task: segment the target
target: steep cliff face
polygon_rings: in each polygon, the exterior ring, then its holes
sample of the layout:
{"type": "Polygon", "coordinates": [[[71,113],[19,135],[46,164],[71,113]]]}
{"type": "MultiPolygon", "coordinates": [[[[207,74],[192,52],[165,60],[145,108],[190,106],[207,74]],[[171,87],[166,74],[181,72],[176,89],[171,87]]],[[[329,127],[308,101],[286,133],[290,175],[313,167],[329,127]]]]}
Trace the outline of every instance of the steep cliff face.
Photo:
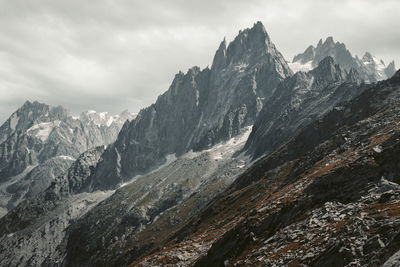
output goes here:
{"type": "Polygon", "coordinates": [[[0,202],[1,216],[14,207],[25,198],[34,196],[46,189],[57,176],[62,175],[81,153],[89,149],[100,145],[113,143],[124,122],[128,119],[133,119],[134,115],[127,112],[117,116],[111,116],[107,113],[98,113],[94,111],[83,112],[79,117],[72,117],[69,111],[61,107],[53,107],[41,103],[28,101],[15,112],[0,128],[0,135],[3,140],[0,145],[0,202]]]}
{"type": "Polygon", "coordinates": [[[274,95],[267,101],[254,124],[252,132],[246,144],[245,149],[253,158],[256,158],[272,152],[295,135],[300,130],[317,119],[321,117],[341,103],[345,103],[365,90],[368,86],[358,86],[361,81],[357,72],[353,69],[348,73],[342,68],[334,62],[333,58],[327,57],[319,63],[318,67],[306,73],[302,72],[298,72],[293,76],[285,79],[278,87],[274,95]]]}
{"type": "Polygon", "coordinates": [[[238,36],[227,47],[224,39],[215,55],[211,69],[201,70],[197,67],[191,68],[186,74],[178,73],[167,92],[160,96],[154,104],[140,112],[136,120],[124,126],[116,142],[106,150],[96,171],[94,188],[111,188],[122,181],[131,179],[135,174],[142,173],[164,162],[166,155],[171,154],[179,155],[192,149],[201,150],[221,141],[237,135],[242,128],[252,124],[262,107],[274,92],[279,82],[292,73],[282,56],[271,41],[261,22],[255,24],[253,28],[240,31],[238,36]]]}
{"type": "Polygon", "coordinates": [[[213,200],[204,211],[157,249],[140,256],[131,266],[153,266],[159,264],[166,266],[249,266],[257,265],[278,266],[392,266],[397,263],[400,248],[399,235],[400,218],[399,199],[400,194],[399,141],[400,130],[398,123],[400,116],[400,71],[392,79],[378,83],[339,109],[333,110],[325,116],[302,130],[297,136],[270,155],[260,159],[233,183],[228,190],[213,200]]]}

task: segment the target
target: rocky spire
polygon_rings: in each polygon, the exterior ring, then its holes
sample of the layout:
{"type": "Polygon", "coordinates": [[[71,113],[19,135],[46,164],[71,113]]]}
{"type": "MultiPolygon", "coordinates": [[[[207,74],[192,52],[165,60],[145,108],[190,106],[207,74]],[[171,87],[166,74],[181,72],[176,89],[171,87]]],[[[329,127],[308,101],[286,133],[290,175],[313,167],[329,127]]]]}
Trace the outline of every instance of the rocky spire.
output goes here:
{"type": "Polygon", "coordinates": [[[347,75],[346,80],[347,78],[347,81],[359,84],[363,80],[361,80],[359,72],[354,68],[351,68],[347,75]]]}
{"type": "Polygon", "coordinates": [[[212,65],[212,69],[219,69],[225,67],[227,58],[226,55],[227,46],[226,43],[226,39],[224,38],[215,54],[212,65]]]}
{"type": "Polygon", "coordinates": [[[302,64],[304,64],[308,62],[313,60],[315,56],[315,47],[311,45],[304,51],[304,53],[303,54],[299,54],[295,56],[294,55],[293,62],[297,62],[298,61],[302,64]]]}
{"type": "Polygon", "coordinates": [[[315,75],[316,77],[321,79],[325,81],[331,82],[342,81],[346,79],[346,76],[344,70],[338,65],[337,65],[332,57],[328,56],[320,62],[318,66],[312,71],[315,75]]]}
{"type": "Polygon", "coordinates": [[[238,35],[229,45],[227,49],[227,64],[243,61],[245,55],[247,60],[251,62],[257,60],[264,55],[268,53],[273,54],[277,53],[275,46],[271,41],[269,36],[265,28],[261,22],[257,22],[251,28],[239,31],[238,35]]]}
{"type": "Polygon", "coordinates": [[[391,61],[387,67],[386,66],[385,73],[388,78],[392,77],[395,73],[396,71],[395,62],[393,61],[391,61]]]}

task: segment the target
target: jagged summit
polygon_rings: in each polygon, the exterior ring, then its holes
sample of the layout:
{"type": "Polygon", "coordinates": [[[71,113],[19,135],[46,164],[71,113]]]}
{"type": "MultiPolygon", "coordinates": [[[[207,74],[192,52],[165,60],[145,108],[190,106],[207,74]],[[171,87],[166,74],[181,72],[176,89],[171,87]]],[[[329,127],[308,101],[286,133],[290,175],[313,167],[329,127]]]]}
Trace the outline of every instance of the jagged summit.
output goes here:
{"type": "Polygon", "coordinates": [[[78,117],[72,117],[67,109],[61,106],[54,107],[37,101],[26,101],[0,128],[0,218],[7,210],[12,208],[25,198],[33,197],[46,188],[52,180],[68,168],[73,161],[83,152],[91,148],[101,145],[106,145],[114,142],[122,126],[126,120],[133,119],[134,115],[124,111],[121,115],[112,116],[105,112],[100,113],[92,110],[83,113],[78,117]]]}
{"type": "Polygon", "coordinates": [[[201,70],[197,67],[192,68],[185,75],[181,72],[177,74],[168,90],[157,99],[156,103],[142,110],[135,121],[124,127],[114,145],[107,148],[96,170],[96,188],[112,188],[120,182],[131,179],[135,174],[143,173],[165,161],[165,155],[174,154],[180,155],[190,150],[202,150],[240,133],[242,128],[252,125],[263,105],[273,94],[278,84],[292,73],[281,53],[275,47],[261,22],[256,22],[253,27],[241,31],[228,46],[225,38],[220,44],[215,54],[211,69],[205,69],[201,70]]]}
{"type": "Polygon", "coordinates": [[[236,64],[240,62],[244,64],[253,64],[260,60],[260,58],[268,54],[269,54],[276,58],[283,57],[272,42],[264,26],[261,22],[257,22],[250,28],[240,30],[238,35],[234,39],[228,46],[225,37],[215,54],[211,70],[218,70],[228,66],[231,64],[236,64]]]}
{"type": "Polygon", "coordinates": [[[337,42],[330,36],[324,42],[321,38],[316,47],[310,46],[302,53],[295,56],[290,66],[295,72],[300,71],[306,71],[315,68],[321,60],[328,56],[330,56],[342,67],[348,72],[353,68],[359,73],[361,79],[368,83],[371,83],[391,77],[394,73],[394,64],[389,64],[387,68],[383,60],[379,60],[369,52],[366,52],[362,58],[354,57],[346,47],[344,43],[337,42]]]}
{"type": "Polygon", "coordinates": [[[306,64],[306,63],[311,61],[311,66],[316,67],[320,61],[324,59],[325,57],[330,56],[345,69],[349,69],[356,66],[352,60],[351,54],[344,44],[339,42],[335,42],[332,36],[325,38],[327,39],[323,42],[321,38],[320,40],[315,48],[312,46],[308,47],[303,54],[299,54],[294,57],[293,62],[298,62],[302,64],[306,64]]]}
{"type": "Polygon", "coordinates": [[[245,59],[242,57],[246,54],[247,60],[252,61],[257,60],[257,58],[264,55],[268,53],[276,54],[277,52],[275,46],[271,41],[269,36],[262,23],[261,22],[257,22],[250,28],[240,31],[238,35],[229,45],[227,49],[227,62],[228,64],[232,62],[234,63],[245,59]]]}
{"type": "Polygon", "coordinates": [[[331,56],[327,56],[326,58],[319,62],[318,66],[311,72],[319,79],[321,79],[328,82],[341,81],[346,79],[346,74],[344,70],[337,64],[336,65],[334,60],[331,56]]]}
{"type": "Polygon", "coordinates": [[[69,111],[61,106],[54,107],[35,101],[32,102],[28,100],[19,108],[1,125],[0,130],[0,143],[4,142],[4,141],[14,133],[18,131],[25,131],[33,125],[39,123],[43,123],[58,120],[64,120],[70,115],[69,111]]]}
{"type": "Polygon", "coordinates": [[[227,45],[225,37],[224,38],[215,54],[212,65],[212,69],[219,69],[224,67],[225,65],[226,67],[226,55],[227,45]]]}
{"type": "Polygon", "coordinates": [[[395,62],[393,61],[391,61],[385,70],[385,73],[388,78],[392,77],[396,72],[395,62]]]}

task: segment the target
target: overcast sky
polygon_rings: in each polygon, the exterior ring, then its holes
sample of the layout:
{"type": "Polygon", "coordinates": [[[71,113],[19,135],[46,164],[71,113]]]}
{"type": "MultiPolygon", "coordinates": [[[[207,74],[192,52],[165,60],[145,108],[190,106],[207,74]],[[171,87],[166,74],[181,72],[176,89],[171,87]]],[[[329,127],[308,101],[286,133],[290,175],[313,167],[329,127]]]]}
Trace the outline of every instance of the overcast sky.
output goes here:
{"type": "Polygon", "coordinates": [[[366,50],[384,60],[386,64],[393,58],[399,67],[400,62],[400,0],[323,0],[270,0],[248,0],[169,0],[147,1],[125,0],[0,0],[0,123],[27,100],[43,102],[53,105],[62,105],[76,113],[90,109],[118,113],[125,109],[136,112],[155,101],[158,95],[166,91],[175,74],[180,70],[185,71],[195,64],[203,68],[211,64],[214,53],[224,36],[231,42],[240,29],[250,27],[258,20],[262,21],[272,40],[288,61],[296,54],[302,52],[308,45],[317,43],[319,39],[333,36],[335,40],[345,43],[352,53],[362,56],[366,50]]]}

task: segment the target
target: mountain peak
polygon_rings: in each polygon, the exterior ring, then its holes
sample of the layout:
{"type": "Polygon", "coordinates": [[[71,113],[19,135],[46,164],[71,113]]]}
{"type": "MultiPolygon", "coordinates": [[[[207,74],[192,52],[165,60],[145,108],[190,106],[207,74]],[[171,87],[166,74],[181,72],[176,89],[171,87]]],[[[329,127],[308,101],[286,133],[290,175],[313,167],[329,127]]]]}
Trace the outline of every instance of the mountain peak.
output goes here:
{"type": "Polygon", "coordinates": [[[325,42],[325,44],[330,44],[328,45],[334,44],[335,44],[335,43],[332,36],[331,36],[327,37],[327,38],[325,42]]]}
{"type": "Polygon", "coordinates": [[[336,65],[334,59],[330,56],[328,56],[321,60],[316,68],[312,71],[315,75],[316,77],[320,77],[325,80],[330,82],[341,81],[346,79],[344,70],[338,65],[337,64],[336,65]]]}
{"type": "Polygon", "coordinates": [[[49,107],[49,105],[35,101],[32,102],[28,100],[26,100],[22,106],[21,105],[20,109],[30,109],[34,107],[49,107]]]}
{"type": "Polygon", "coordinates": [[[385,73],[388,78],[392,77],[396,72],[395,62],[393,61],[391,61],[388,65],[385,70],[385,73]]]}
{"type": "Polygon", "coordinates": [[[260,32],[266,34],[268,36],[267,32],[264,26],[261,21],[257,21],[256,24],[255,22],[251,30],[260,32]]]}
{"type": "Polygon", "coordinates": [[[218,49],[215,54],[212,65],[212,69],[219,69],[225,67],[226,63],[226,54],[227,48],[226,39],[225,36],[223,40],[220,44],[218,49]]]}
{"type": "Polygon", "coordinates": [[[329,56],[325,57],[323,60],[322,59],[319,63],[317,68],[322,68],[329,67],[335,65],[335,62],[333,58],[334,57],[329,56]]]}
{"type": "Polygon", "coordinates": [[[270,46],[271,44],[270,38],[262,22],[258,21],[258,22],[254,23],[252,27],[251,28],[247,28],[243,30],[240,30],[239,33],[232,43],[233,43],[238,40],[242,41],[248,40],[253,42],[253,44],[261,44],[265,45],[270,46]]]}
{"type": "Polygon", "coordinates": [[[366,51],[363,57],[363,60],[369,59],[367,60],[373,60],[373,57],[371,53],[367,51],[367,53],[366,51]]]}
{"type": "Polygon", "coordinates": [[[324,42],[321,38],[317,45],[317,48],[315,49],[331,49],[335,47],[340,43],[336,42],[336,44],[332,36],[328,36],[324,42]]]}
{"type": "Polygon", "coordinates": [[[348,71],[352,68],[356,68],[358,64],[344,44],[339,42],[335,42],[332,36],[328,36],[323,42],[323,39],[320,39],[316,47],[311,51],[310,47],[306,49],[303,53],[296,56],[293,60],[293,62],[298,62],[303,65],[311,61],[311,67],[314,68],[318,66],[319,62],[329,56],[333,58],[335,62],[348,71]]]}
{"type": "MultiPolygon", "coordinates": [[[[252,28],[248,28],[240,31],[236,38],[231,42],[227,48],[227,64],[233,63],[244,62],[251,64],[252,61],[257,61],[263,56],[267,54],[276,55],[279,53],[274,45],[271,40],[264,26],[261,22],[256,22],[252,28]]],[[[278,57],[281,57],[280,53],[278,57]]]]}

